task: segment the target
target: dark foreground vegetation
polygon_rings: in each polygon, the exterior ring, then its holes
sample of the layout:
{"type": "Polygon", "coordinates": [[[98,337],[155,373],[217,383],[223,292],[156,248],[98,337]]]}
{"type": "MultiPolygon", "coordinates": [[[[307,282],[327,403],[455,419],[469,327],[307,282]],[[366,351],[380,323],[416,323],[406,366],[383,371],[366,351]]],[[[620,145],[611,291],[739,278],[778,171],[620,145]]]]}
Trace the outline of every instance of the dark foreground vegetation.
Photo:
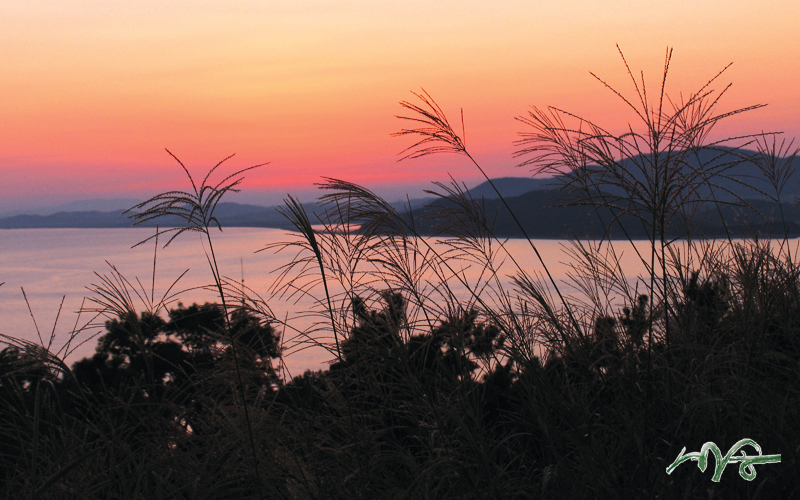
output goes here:
{"type": "MultiPolygon", "coordinates": [[[[538,172],[560,173],[572,202],[594,208],[598,226],[645,237],[635,248],[646,273],[627,276],[606,236],[575,239],[562,256],[573,264],[566,283],[553,278],[532,239],[529,250],[541,260],[537,270],[523,269],[493,232],[491,220],[458,184],[438,186],[449,202],[430,215],[447,235],[440,244],[418,236],[415,220],[359,186],[332,179],[323,183],[322,210],[312,218],[290,197],[283,211],[298,233],[279,249],[297,252],[293,262],[279,270],[273,296],[315,296],[313,327],[300,331],[272,313],[265,298],[220,274],[213,251],[214,208],[225,193],[238,187],[243,170],[214,183],[192,184],[191,191],[159,194],[133,210],[137,223],[175,215],[186,223],[158,234],[174,238],[187,231],[199,232],[207,241],[209,266],[220,303],[173,307],[113,270],[93,286],[92,311],[106,319],[95,355],[69,366],[50,347],[10,338],[0,356],[0,492],[7,498],[300,498],[470,498],[796,498],[800,425],[800,267],[784,223],[768,238],[708,240],[691,215],[717,209],[720,220],[743,200],[721,201],[728,169],[746,164],[774,188],[767,196],[781,207],[796,150],[770,134],[704,144],[718,120],[749,109],[718,113],[717,77],[681,102],[648,98],[634,77],[634,101],[623,100],[641,121],[641,130],[614,136],[596,124],[555,109],[533,109],[519,120],[528,127],[519,144],[519,157],[538,172]],[[713,457],[704,473],[692,461],[665,473],[683,448],[692,453],[711,440],[724,452],[742,438],[752,438],[766,454],[781,454],[781,463],[756,465],[756,478],[746,482],[734,463],[713,483],[713,457]],[[282,377],[282,359],[311,344],[329,349],[333,360],[328,370],[282,377]],[[697,161],[698,151],[719,148],[726,161],[697,161]],[[738,147],[755,147],[759,154],[736,155],[738,147]]],[[[399,132],[417,139],[405,157],[455,152],[480,168],[434,101],[423,91],[417,103],[401,102],[413,127],[399,132]]],[[[506,206],[522,232],[526,215],[506,206]]]]}

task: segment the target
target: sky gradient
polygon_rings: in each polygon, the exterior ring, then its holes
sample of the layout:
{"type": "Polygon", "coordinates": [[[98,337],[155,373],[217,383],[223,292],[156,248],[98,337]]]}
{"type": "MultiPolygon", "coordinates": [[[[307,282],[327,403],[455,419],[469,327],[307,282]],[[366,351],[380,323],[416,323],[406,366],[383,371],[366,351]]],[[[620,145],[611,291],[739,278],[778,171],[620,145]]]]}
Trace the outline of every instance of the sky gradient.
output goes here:
{"type": "Polygon", "coordinates": [[[464,108],[467,146],[491,176],[528,175],[514,166],[512,141],[523,127],[512,119],[532,106],[555,105],[617,128],[630,119],[616,98],[589,74],[591,70],[628,95],[632,90],[615,45],[619,44],[634,71],[643,70],[652,88],[658,85],[667,45],[675,48],[667,89],[672,95],[696,90],[728,63],[735,62],[720,82],[735,84],[720,105],[725,110],[765,102],[768,107],[731,119],[718,134],[783,130],[790,139],[800,134],[800,46],[794,29],[800,16],[800,2],[772,1],[561,1],[557,2],[501,1],[351,1],[159,2],[155,1],[33,1],[4,3],[0,10],[4,30],[0,31],[0,117],[0,211],[79,199],[147,196],[164,189],[185,187],[181,170],[163,149],[168,147],[197,175],[233,152],[230,169],[270,161],[270,165],[249,174],[244,190],[288,192],[307,189],[327,175],[375,187],[420,185],[453,177],[469,182],[479,175],[463,159],[443,157],[397,163],[397,153],[410,144],[408,139],[389,137],[401,127],[399,102],[424,86],[454,122],[464,108]]]}

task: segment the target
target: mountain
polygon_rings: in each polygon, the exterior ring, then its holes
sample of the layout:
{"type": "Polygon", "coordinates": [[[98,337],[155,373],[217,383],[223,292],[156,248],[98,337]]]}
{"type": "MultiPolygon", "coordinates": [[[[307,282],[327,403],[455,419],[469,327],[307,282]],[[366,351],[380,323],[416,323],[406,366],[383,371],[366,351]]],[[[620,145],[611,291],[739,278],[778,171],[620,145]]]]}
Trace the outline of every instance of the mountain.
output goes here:
{"type": "MultiPolygon", "coordinates": [[[[598,237],[604,233],[613,217],[609,209],[601,208],[596,210],[589,206],[565,206],[564,194],[556,190],[539,189],[517,196],[506,197],[506,202],[531,238],[564,238],[572,235],[598,237]]],[[[752,235],[754,231],[761,235],[783,235],[781,227],[776,221],[780,221],[780,207],[772,201],[753,199],[748,201],[752,208],[746,209],[729,205],[702,208],[697,216],[698,226],[706,236],[725,236],[725,229],[721,217],[726,221],[728,231],[734,236],[752,235]]],[[[79,212],[64,212],[48,215],[21,215],[0,219],[0,229],[35,228],[123,228],[132,226],[132,220],[120,212],[83,211],[79,212]]],[[[223,227],[260,227],[292,230],[293,226],[274,206],[268,207],[223,202],[218,205],[215,214],[223,227]]],[[[420,234],[457,234],[465,229],[465,220],[453,211],[454,203],[446,199],[438,199],[407,214],[408,220],[414,220],[420,234]]],[[[483,198],[477,201],[489,226],[498,237],[522,237],[523,233],[499,199],[483,198]]],[[[784,203],[782,207],[785,219],[791,223],[790,235],[797,235],[800,227],[800,207],[784,203]]],[[[626,215],[620,219],[634,239],[647,236],[640,222],[633,215],[626,215]]],[[[180,226],[181,221],[176,218],[164,217],[157,222],[160,227],[180,226]]],[[[316,222],[313,212],[322,210],[318,204],[305,204],[307,214],[316,222]]],[[[609,234],[613,239],[627,236],[614,224],[609,234]]],[[[140,227],[156,227],[156,221],[149,221],[140,227]]],[[[396,207],[403,213],[403,208],[396,207]]]]}
{"type": "Polygon", "coordinates": [[[124,198],[126,199],[95,199],[74,201],[58,205],[35,208],[7,210],[0,214],[0,218],[7,218],[19,215],[50,215],[62,212],[87,212],[91,211],[104,212],[122,211],[140,202],[142,200],[124,198]]]}
{"type": "MultiPolygon", "coordinates": [[[[776,164],[783,164],[783,179],[779,169],[765,173],[751,160],[757,154],[753,151],[724,148],[705,148],[688,157],[683,168],[687,176],[704,165],[704,172],[714,173],[713,188],[702,181],[685,188],[695,190],[698,198],[707,201],[699,206],[693,218],[695,230],[706,237],[766,235],[781,236],[785,234],[782,219],[787,223],[789,235],[800,235],[800,209],[792,203],[800,194],[800,158],[777,158],[776,164]],[[775,180],[783,183],[780,206],[775,201],[775,180]]],[[[499,237],[522,237],[525,233],[534,238],[560,238],[572,235],[598,237],[606,233],[613,238],[645,238],[648,231],[638,218],[630,214],[623,216],[620,221],[627,231],[627,235],[615,224],[609,228],[609,223],[614,220],[614,214],[606,208],[569,204],[577,199],[570,194],[567,175],[541,179],[517,178],[500,178],[493,181],[524,229],[524,234],[505,206],[499,200],[495,190],[487,181],[470,189],[469,194],[484,212],[489,227],[499,237]]],[[[465,228],[465,222],[454,215],[454,202],[441,198],[427,206],[413,211],[409,218],[413,218],[422,234],[456,234],[465,228]]],[[[646,165],[652,158],[645,156],[638,156],[623,162],[616,180],[639,185],[639,189],[648,189],[650,183],[639,165],[646,165]]],[[[626,191],[610,176],[602,177],[598,167],[593,167],[597,173],[592,187],[601,190],[594,195],[616,200],[619,205],[626,205],[626,191]]],[[[687,221],[675,219],[670,235],[675,236],[682,234],[678,227],[685,226],[687,221]]]]}
{"type": "MultiPolygon", "coordinates": [[[[33,228],[105,228],[132,227],[133,221],[120,210],[107,212],[95,211],[85,211],[61,212],[49,215],[21,215],[0,219],[0,229],[33,228]]],[[[291,229],[291,224],[278,212],[277,207],[268,207],[222,202],[217,205],[215,215],[223,227],[265,227],[291,229]]],[[[143,227],[167,227],[181,225],[182,221],[175,217],[164,217],[156,221],[150,221],[139,225],[143,227]]],[[[317,208],[313,203],[306,207],[309,212],[317,208]]]]}
{"type": "Polygon", "coordinates": [[[130,221],[119,212],[79,211],[81,212],[61,212],[49,215],[18,215],[0,219],[0,229],[41,228],[105,228],[130,227],[130,221]]]}
{"type": "MultiPolygon", "coordinates": [[[[705,171],[715,174],[713,181],[715,187],[713,191],[702,182],[696,187],[701,198],[727,202],[746,199],[757,200],[767,200],[769,195],[774,195],[775,190],[765,174],[750,160],[758,154],[751,150],[717,147],[701,149],[687,158],[683,173],[688,174],[704,165],[705,171]]],[[[561,189],[569,182],[567,176],[560,175],[546,178],[506,177],[491,180],[505,198],[521,195],[534,190],[561,189]]],[[[792,158],[779,158],[778,162],[785,162],[786,174],[784,188],[781,194],[782,201],[790,202],[793,197],[800,197],[800,156],[792,158]]],[[[620,170],[625,181],[637,181],[645,185],[649,184],[639,165],[646,165],[651,159],[645,155],[638,155],[622,163],[620,170]]],[[[474,199],[497,199],[498,195],[488,182],[484,182],[468,190],[474,199]]],[[[622,196],[625,192],[608,182],[611,177],[605,177],[605,181],[597,183],[605,193],[622,196]]]]}
{"type": "MultiPolygon", "coordinates": [[[[124,198],[126,199],[97,199],[73,201],[50,209],[50,213],[87,211],[108,212],[122,211],[139,203],[142,200],[124,198]]],[[[46,213],[43,215],[49,215],[46,213]]]]}
{"type": "MultiPolygon", "coordinates": [[[[693,187],[701,198],[714,199],[724,203],[719,207],[709,204],[698,207],[699,212],[695,218],[705,236],[723,236],[727,231],[734,235],[768,234],[783,235],[780,211],[793,228],[800,228],[800,211],[789,202],[800,194],[800,159],[794,158],[788,168],[781,200],[785,202],[780,206],[766,196],[775,191],[754,164],[746,160],[751,151],[736,151],[719,148],[701,150],[689,159],[684,167],[687,172],[703,164],[711,165],[711,170],[724,168],[724,175],[716,179],[717,188],[713,191],[702,183],[693,187]],[[730,205],[746,199],[751,208],[744,209],[730,205]]],[[[603,208],[595,210],[589,206],[566,206],[569,200],[564,176],[543,179],[508,177],[493,179],[494,185],[503,196],[529,236],[535,238],[559,238],[570,235],[598,237],[604,233],[614,217],[611,211],[603,208]]],[[[130,227],[133,221],[116,210],[66,210],[48,215],[19,215],[0,219],[0,229],[25,228],[85,228],[130,227]]],[[[215,214],[223,227],[263,227],[293,229],[292,225],[278,212],[278,207],[223,202],[218,205],[215,214]]],[[[412,199],[409,220],[413,219],[422,234],[455,234],[466,221],[453,219],[453,202],[443,198],[412,199]]],[[[499,237],[520,237],[524,235],[488,181],[469,189],[469,195],[482,207],[489,225],[499,237]]],[[[635,165],[647,162],[649,158],[641,156],[626,161],[622,166],[626,175],[625,180],[648,186],[648,181],[635,165]]],[[[646,237],[646,231],[634,215],[625,215],[623,221],[630,237],[639,238],[646,237]]],[[[604,195],[624,201],[624,190],[612,183],[597,182],[604,195]]],[[[66,207],[102,207],[104,203],[126,202],[125,208],[136,203],[131,200],[91,200],[66,207]]],[[[162,227],[180,225],[183,221],[163,217],[157,223],[162,227]]],[[[304,206],[314,222],[313,212],[323,210],[317,203],[309,203],[304,206]]],[[[391,204],[403,214],[408,210],[408,202],[397,202],[391,204]]],[[[610,237],[621,238],[626,235],[614,224],[610,237]]],[[[151,221],[141,226],[154,227],[157,222],[151,221]]]]}
{"type": "MultiPolygon", "coordinates": [[[[536,190],[549,189],[559,187],[559,179],[551,178],[504,177],[500,178],[492,179],[492,182],[503,197],[515,197],[536,190]]],[[[474,187],[469,189],[470,195],[475,199],[483,198],[488,199],[498,199],[497,193],[487,180],[484,182],[474,187]]]]}
{"type": "MultiPolygon", "coordinates": [[[[475,203],[488,227],[495,236],[517,238],[527,235],[532,238],[545,239],[580,238],[647,239],[649,229],[633,214],[622,214],[613,225],[614,213],[609,208],[584,205],[565,205],[564,195],[554,190],[534,190],[519,196],[505,198],[506,202],[522,227],[521,230],[504,204],[498,199],[481,199],[475,203]]],[[[747,206],[721,205],[717,206],[709,204],[700,207],[694,218],[694,237],[744,237],[754,235],[780,237],[785,235],[782,220],[786,220],[788,236],[800,236],[800,208],[784,202],[780,208],[776,202],[756,199],[745,200],[747,206]]],[[[441,199],[405,216],[408,222],[413,221],[419,233],[425,235],[463,235],[477,232],[482,229],[479,224],[469,220],[452,200],[441,199]]],[[[683,233],[681,228],[686,227],[686,220],[677,216],[667,233],[668,237],[680,237],[683,233]]]]}
{"type": "MultiPolygon", "coordinates": [[[[65,210],[50,214],[23,214],[0,218],[0,229],[45,228],[117,228],[132,227],[134,221],[122,212],[139,202],[133,200],[95,200],[87,202],[73,202],[66,207],[87,207],[96,206],[98,202],[108,202],[115,207],[124,201],[123,208],[106,211],[100,210],[65,210]]],[[[257,227],[285,229],[290,230],[295,228],[279,211],[282,206],[266,206],[225,202],[221,202],[216,207],[215,214],[222,227],[257,227]]],[[[181,220],[175,217],[164,217],[156,221],[151,221],[141,224],[140,227],[174,227],[182,224],[181,220]]],[[[318,223],[315,212],[321,212],[322,208],[318,203],[303,203],[304,207],[313,223],[318,223]]],[[[419,208],[431,202],[433,198],[411,199],[411,208],[419,208]]],[[[399,201],[391,204],[402,212],[408,208],[408,201],[399,201]]]]}

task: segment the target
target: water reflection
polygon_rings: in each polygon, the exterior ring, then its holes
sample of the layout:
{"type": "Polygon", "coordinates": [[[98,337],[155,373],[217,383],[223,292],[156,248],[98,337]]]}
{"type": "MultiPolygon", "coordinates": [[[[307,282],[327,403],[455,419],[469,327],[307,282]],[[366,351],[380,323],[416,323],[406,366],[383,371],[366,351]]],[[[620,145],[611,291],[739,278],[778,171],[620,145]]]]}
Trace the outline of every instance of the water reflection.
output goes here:
{"type": "MultiPolygon", "coordinates": [[[[154,247],[152,242],[133,248],[136,243],[152,235],[152,229],[29,229],[0,231],[0,282],[6,281],[0,289],[0,315],[3,319],[0,332],[38,342],[39,337],[21,291],[25,290],[43,341],[48,342],[51,332],[55,333],[54,345],[58,348],[66,342],[69,331],[91,319],[89,315],[78,315],[89,285],[99,281],[94,273],[107,274],[111,263],[144,295],[162,296],[178,276],[188,269],[173,291],[181,291],[174,300],[185,304],[218,300],[214,292],[203,288],[211,283],[204,243],[197,235],[189,234],[177,239],[167,248],[158,250],[154,287],[152,282],[154,247]],[[63,296],[64,304],[57,326],[52,329],[63,296]]],[[[292,239],[284,230],[249,228],[231,228],[214,235],[215,251],[222,274],[229,278],[232,290],[240,286],[243,278],[245,287],[264,298],[275,315],[299,330],[307,329],[323,317],[302,314],[314,304],[310,297],[300,294],[284,300],[270,298],[269,291],[276,277],[275,271],[295,257],[296,249],[277,254],[273,251],[255,252],[268,244],[292,239]]],[[[581,256],[580,250],[561,240],[537,240],[535,243],[554,278],[572,300],[587,302],[590,294],[606,292],[592,289],[593,284],[583,279],[574,264],[581,256]]],[[[510,276],[516,272],[515,265],[535,275],[542,267],[525,240],[509,240],[504,244],[516,264],[500,251],[496,260],[498,275],[511,293],[510,276]]],[[[626,242],[615,242],[610,260],[619,264],[631,289],[635,292],[638,276],[646,275],[646,267],[636,250],[648,261],[648,242],[637,243],[635,247],[626,242]]],[[[469,295],[464,283],[472,287],[485,278],[485,270],[475,262],[454,258],[446,264],[461,278],[449,280],[452,292],[466,299],[469,295]]],[[[322,348],[302,349],[297,345],[285,360],[292,373],[324,367],[331,356],[322,348]]],[[[77,340],[88,340],[72,353],[70,362],[93,353],[95,343],[86,332],[77,340]]],[[[613,308],[621,308],[626,298],[613,291],[603,298],[613,308]]],[[[678,254],[684,263],[690,258],[684,245],[678,254]]],[[[447,252],[447,245],[433,243],[438,252],[447,252]]],[[[285,330],[287,340],[295,335],[290,330],[285,330]]],[[[381,283],[371,283],[372,288],[381,289],[381,283]]]]}

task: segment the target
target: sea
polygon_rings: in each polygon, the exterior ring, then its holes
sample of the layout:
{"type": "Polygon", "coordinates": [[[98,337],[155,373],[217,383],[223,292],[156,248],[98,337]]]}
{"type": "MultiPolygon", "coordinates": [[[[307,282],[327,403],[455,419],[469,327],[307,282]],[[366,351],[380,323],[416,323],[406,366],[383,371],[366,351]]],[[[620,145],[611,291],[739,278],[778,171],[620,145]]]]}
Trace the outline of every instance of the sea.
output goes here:
{"type": "MultiPolygon", "coordinates": [[[[209,264],[211,252],[203,234],[183,233],[164,248],[168,234],[153,240],[154,230],[146,228],[116,228],[112,229],[17,229],[0,231],[0,334],[46,346],[69,364],[92,354],[106,317],[97,315],[98,288],[113,286],[128,290],[131,303],[138,312],[166,297],[167,305],[219,302],[219,294],[208,286],[214,282],[209,264]]],[[[286,326],[278,325],[285,350],[281,368],[285,376],[291,377],[308,370],[326,369],[333,357],[330,351],[314,343],[314,339],[331,338],[324,321],[316,335],[298,333],[311,330],[323,316],[306,314],[315,307],[313,296],[323,297],[319,285],[308,294],[275,294],[276,290],[291,290],[276,286],[286,263],[307,255],[297,246],[288,246],[278,252],[277,244],[299,242],[299,235],[279,229],[249,228],[230,228],[211,232],[214,253],[221,275],[227,278],[231,295],[243,290],[255,298],[286,326]]],[[[576,269],[576,247],[563,240],[534,240],[534,244],[553,277],[573,297],[586,296],[579,286],[580,274],[576,269]]],[[[490,250],[498,254],[494,261],[501,281],[509,293],[515,293],[511,278],[516,266],[541,277],[544,268],[527,240],[511,239],[503,241],[504,250],[496,241],[490,250]]],[[[429,238],[430,247],[452,256],[447,266],[460,277],[448,277],[453,291],[469,299],[464,283],[481,283],[487,272],[479,263],[459,257],[458,251],[446,242],[429,238]]],[[[614,243],[614,251],[633,287],[644,270],[630,242],[614,243]]],[[[621,307],[623,297],[610,297],[621,307]]],[[[306,270],[313,275],[317,270],[312,266],[306,270]]],[[[434,284],[438,278],[427,276],[434,284]]],[[[479,293],[491,294],[490,288],[479,293]]]]}

